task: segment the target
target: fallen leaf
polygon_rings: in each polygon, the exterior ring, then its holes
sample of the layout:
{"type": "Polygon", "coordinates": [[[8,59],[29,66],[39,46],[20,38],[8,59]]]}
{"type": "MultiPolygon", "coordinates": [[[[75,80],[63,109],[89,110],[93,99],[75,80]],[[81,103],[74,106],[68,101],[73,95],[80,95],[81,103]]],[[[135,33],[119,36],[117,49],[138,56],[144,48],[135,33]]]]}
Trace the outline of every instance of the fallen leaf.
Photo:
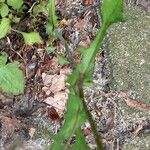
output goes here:
{"type": "Polygon", "coordinates": [[[68,96],[68,90],[66,86],[66,82],[67,76],[71,71],[70,69],[63,69],[58,73],[60,73],[59,75],[55,74],[56,75],[49,75],[45,73],[42,74],[43,84],[44,82],[44,87],[41,89],[50,97],[48,97],[43,101],[46,103],[51,106],[55,109],[56,112],[54,112],[54,110],[50,110],[49,114],[52,118],[58,115],[55,114],[58,113],[59,117],[63,113],[66,107],[66,103],[68,96]]]}
{"type": "Polygon", "coordinates": [[[52,106],[53,107],[48,107],[48,115],[52,120],[56,120],[60,119],[59,115],[55,108],[52,106]]]}
{"type": "Polygon", "coordinates": [[[150,110],[150,106],[147,106],[149,105],[136,101],[138,100],[130,99],[127,94],[128,93],[122,92],[120,92],[118,96],[121,98],[123,98],[123,99],[126,103],[128,106],[138,109],[144,111],[150,110]]]}
{"type": "Polygon", "coordinates": [[[62,114],[64,111],[66,107],[67,97],[68,99],[68,93],[63,91],[55,93],[54,97],[48,97],[43,101],[49,105],[54,107],[58,113],[59,115],[63,115],[62,114]]]}
{"type": "Polygon", "coordinates": [[[135,130],[133,134],[134,134],[134,137],[138,135],[141,130],[143,129],[143,125],[141,124],[139,124],[135,130]]]}
{"type": "Polygon", "coordinates": [[[84,0],[84,5],[91,5],[93,2],[93,0],[84,0]]]}
{"type": "Polygon", "coordinates": [[[66,78],[67,77],[63,74],[59,75],[50,75],[42,74],[43,81],[45,86],[49,87],[49,91],[53,93],[59,92],[60,91],[65,90],[66,86],[65,82],[66,78]]]}
{"type": "Polygon", "coordinates": [[[44,85],[45,86],[50,86],[52,81],[52,77],[53,79],[54,75],[49,75],[45,73],[42,73],[42,77],[44,85]]]}
{"type": "Polygon", "coordinates": [[[29,134],[31,138],[32,138],[36,130],[35,128],[30,128],[29,130],[29,134]]]}
{"type": "Polygon", "coordinates": [[[44,86],[42,89],[42,91],[44,91],[46,95],[50,95],[51,94],[51,90],[50,92],[49,87],[44,86]]]}
{"type": "Polygon", "coordinates": [[[54,93],[58,92],[65,89],[65,85],[66,77],[64,74],[59,74],[61,75],[55,75],[53,78],[51,87],[51,91],[54,93]]]}

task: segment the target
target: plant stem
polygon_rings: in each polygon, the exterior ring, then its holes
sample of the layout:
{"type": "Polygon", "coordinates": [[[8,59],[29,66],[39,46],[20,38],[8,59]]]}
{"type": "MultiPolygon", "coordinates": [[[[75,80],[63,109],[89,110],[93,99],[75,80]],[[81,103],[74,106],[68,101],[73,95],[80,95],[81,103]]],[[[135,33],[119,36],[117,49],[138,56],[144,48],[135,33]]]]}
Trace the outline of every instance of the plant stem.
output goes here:
{"type": "Polygon", "coordinates": [[[103,150],[103,148],[100,135],[98,133],[95,123],[89,110],[88,109],[87,105],[84,98],[83,83],[84,79],[83,81],[84,77],[83,79],[83,74],[80,74],[80,79],[78,83],[79,95],[82,100],[84,110],[86,114],[92,130],[94,135],[95,141],[97,145],[97,149],[99,150],[103,150]]]}
{"type": "Polygon", "coordinates": [[[22,34],[22,32],[18,30],[11,28],[12,31],[22,34]]]}

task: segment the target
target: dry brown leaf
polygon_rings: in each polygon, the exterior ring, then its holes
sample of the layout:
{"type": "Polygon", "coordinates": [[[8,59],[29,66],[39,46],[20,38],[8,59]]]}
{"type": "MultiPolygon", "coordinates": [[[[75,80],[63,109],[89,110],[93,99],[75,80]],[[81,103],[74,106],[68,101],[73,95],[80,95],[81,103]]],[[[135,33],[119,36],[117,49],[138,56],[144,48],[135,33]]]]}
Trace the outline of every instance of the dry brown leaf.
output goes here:
{"type": "Polygon", "coordinates": [[[144,111],[150,110],[150,106],[147,105],[137,101],[133,99],[130,99],[127,94],[127,93],[124,92],[120,92],[119,97],[123,98],[123,99],[126,103],[128,106],[138,109],[144,111]]]}
{"type": "Polygon", "coordinates": [[[134,134],[134,137],[138,135],[141,130],[143,129],[143,125],[141,124],[139,124],[137,128],[135,130],[133,134],[134,134]]]}
{"type": "Polygon", "coordinates": [[[60,70],[60,74],[58,75],[49,75],[45,73],[42,74],[42,77],[44,85],[43,90],[47,92],[48,88],[50,90],[48,91],[55,93],[66,89],[66,80],[67,76],[70,72],[70,69],[66,69],[64,70],[60,70]]]}
{"type": "Polygon", "coordinates": [[[48,108],[48,117],[49,117],[54,121],[55,120],[59,120],[60,119],[59,115],[56,110],[53,106],[49,107],[48,108]]]}
{"type": "Polygon", "coordinates": [[[86,23],[87,23],[85,19],[80,19],[76,22],[75,27],[78,29],[83,30],[85,27],[86,23]]]}
{"type": "Polygon", "coordinates": [[[45,86],[50,86],[52,81],[52,77],[53,79],[54,75],[49,75],[45,73],[42,73],[42,77],[44,85],[45,86]]]}
{"type": "Polygon", "coordinates": [[[59,115],[63,115],[61,114],[63,113],[65,109],[66,103],[68,97],[68,93],[63,91],[62,91],[55,93],[54,97],[49,97],[44,100],[44,102],[51,106],[53,106],[57,111],[59,115]]]}
{"type": "Polygon", "coordinates": [[[84,5],[92,5],[93,1],[94,0],[84,0],[84,5]]]}
{"type": "Polygon", "coordinates": [[[29,130],[29,134],[31,138],[32,138],[36,130],[35,128],[30,128],[29,130]]]}
{"type": "Polygon", "coordinates": [[[52,83],[51,87],[50,87],[52,92],[55,93],[65,89],[65,84],[66,76],[63,74],[59,74],[61,75],[55,75],[52,79],[52,83]]]}
{"type": "Polygon", "coordinates": [[[67,76],[71,71],[70,69],[63,69],[59,71],[61,72],[60,73],[59,75],[55,74],[57,75],[49,75],[45,73],[42,74],[43,84],[44,82],[44,87],[41,89],[47,94],[45,95],[49,95],[49,97],[48,97],[43,101],[49,105],[54,107],[58,113],[58,115],[62,115],[62,113],[63,113],[65,109],[66,103],[68,96],[68,91],[66,86],[66,82],[67,76]],[[53,93],[53,96],[50,96],[51,93],[53,93]]]}
{"type": "Polygon", "coordinates": [[[64,90],[65,90],[66,86],[65,85],[66,76],[64,74],[56,75],[48,75],[44,73],[42,75],[43,81],[45,86],[43,87],[43,91],[45,91],[48,95],[48,93],[50,94],[51,92],[54,93],[64,90]]]}
{"type": "Polygon", "coordinates": [[[46,86],[42,88],[42,91],[44,91],[46,95],[50,95],[51,94],[51,90],[50,92],[49,87],[46,87],[46,86]]]}

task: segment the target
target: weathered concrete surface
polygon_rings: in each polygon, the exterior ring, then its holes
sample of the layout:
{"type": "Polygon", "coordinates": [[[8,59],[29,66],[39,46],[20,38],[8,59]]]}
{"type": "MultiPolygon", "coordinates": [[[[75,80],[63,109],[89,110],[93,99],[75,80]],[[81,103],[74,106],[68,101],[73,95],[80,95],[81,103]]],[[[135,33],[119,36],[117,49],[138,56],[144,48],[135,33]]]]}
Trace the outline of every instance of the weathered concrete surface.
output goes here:
{"type": "Polygon", "coordinates": [[[127,91],[130,97],[136,99],[140,101],[145,102],[150,104],[150,15],[146,14],[140,10],[136,10],[135,8],[127,8],[126,11],[126,15],[129,19],[124,23],[116,24],[112,26],[109,32],[110,37],[110,41],[109,45],[113,74],[113,86],[112,88],[118,91],[127,91]]]}
{"type": "MultiPolygon", "coordinates": [[[[113,80],[111,76],[111,89],[118,92],[123,91],[128,93],[128,96],[142,103],[146,103],[146,104],[150,105],[150,15],[145,13],[139,9],[131,7],[127,7],[125,11],[126,17],[127,15],[129,19],[124,23],[116,24],[111,27],[109,31],[109,47],[108,45],[109,52],[109,56],[111,59],[111,65],[113,80]]],[[[131,108],[124,103],[120,99],[118,102],[118,108],[120,111],[115,130],[120,132],[125,133],[131,125],[133,129],[138,121],[138,125],[149,118],[150,118],[150,111],[141,111],[131,108]]],[[[150,137],[148,130],[148,134],[134,135],[131,131],[131,136],[125,139],[124,144],[122,149],[125,150],[129,149],[132,150],[150,150],[150,141],[149,143],[150,137]]]]}
{"type": "Polygon", "coordinates": [[[132,139],[128,139],[124,145],[124,146],[123,150],[149,150],[150,148],[150,143],[149,145],[150,137],[150,136],[146,135],[148,136],[133,137],[132,139]]]}

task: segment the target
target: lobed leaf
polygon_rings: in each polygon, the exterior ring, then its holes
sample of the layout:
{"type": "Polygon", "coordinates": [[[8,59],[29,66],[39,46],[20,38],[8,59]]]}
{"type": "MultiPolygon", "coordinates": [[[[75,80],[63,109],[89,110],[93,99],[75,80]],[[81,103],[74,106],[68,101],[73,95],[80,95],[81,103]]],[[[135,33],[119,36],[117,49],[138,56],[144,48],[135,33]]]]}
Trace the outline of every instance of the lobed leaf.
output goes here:
{"type": "Polygon", "coordinates": [[[32,45],[36,43],[42,43],[43,42],[38,32],[32,32],[28,33],[22,32],[21,33],[23,36],[25,43],[29,45],[32,45]]]}
{"type": "Polygon", "coordinates": [[[7,16],[9,12],[9,10],[8,6],[4,3],[2,3],[0,7],[0,13],[2,17],[3,18],[7,16]]]}
{"type": "Polygon", "coordinates": [[[5,64],[6,62],[6,57],[7,57],[6,53],[2,53],[2,55],[0,57],[0,64],[1,62],[0,69],[0,89],[4,92],[8,93],[9,94],[18,95],[23,93],[24,89],[24,77],[22,72],[19,68],[19,66],[18,62],[16,62],[5,64]]]}
{"type": "Polygon", "coordinates": [[[12,8],[16,10],[20,9],[23,3],[23,0],[7,0],[7,4],[10,6],[12,6],[12,8]]]}

